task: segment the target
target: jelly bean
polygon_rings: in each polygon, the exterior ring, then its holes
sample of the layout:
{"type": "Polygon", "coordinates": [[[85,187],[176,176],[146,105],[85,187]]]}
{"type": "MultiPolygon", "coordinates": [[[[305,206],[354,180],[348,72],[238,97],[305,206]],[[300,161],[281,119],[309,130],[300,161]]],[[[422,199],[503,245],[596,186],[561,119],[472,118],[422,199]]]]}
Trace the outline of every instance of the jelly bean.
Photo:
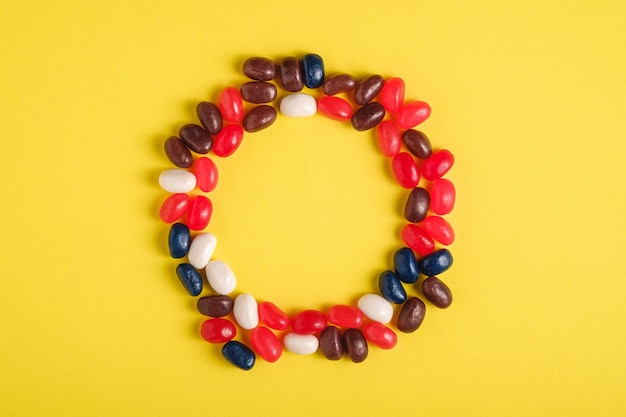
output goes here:
{"type": "Polygon", "coordinates": [[[190,199],[188,195],[183,193],[176,193],[169,196],[162,204],[160,208],[159,215],[162,220],[166,223],[171,223],[181,218],[185,213],[187,211],[190,199]]]}
{"type": "Polygon", "coordinates": [[[406,152],[399,152],[392,160],[392,171],[397,181],[402,187],[410,189],[415,188],[419,182],[420,176],[417,164],[411,155],[406,152]]]}
{"type": "Polygon", "coordinates": [[[433,239],[446,246],[451,244],[454,242],[455,236],[454,232],[450,224],[446,220],[441,217],[437,216],[429,216],[422,222],[422,226],[426,232],[430,234],[433,239]]]}
{"type": "Polygon", "coordinates": [[[205,192],[209,192],[213,191],[217,184],[218,178],[218,172],[217,167],[211,159],[207,157],[201,157],[196,160],[194,168],[194,172],[196,176],[197,180],[197,184],[200,189],[205,192]]]}
{"type": "Polygon", "coordinates": [[[288,315],[281,310],[274,304],[270,302],[266,301],[260,303],[258,308],[259,312],[259,319],[269,327],[276,330],[283,330],[287,329],[290,325],[290,321],[288,315]]]}
{"type": "Polygon", "coordinates": [[[227,295],[236,289],[236,278],[230,267],[224,262],[220,260],[212,260],[207,265],[205,269],[207,280],[212,289],[217,293],[223,295],[227,295]]]}
{"type": "Polygon", "coordinates": [[[233,87],[226,87],[221,92],[219,96],[218,105],[224,120],[234,123],[240,123],[243,117],[243,105],[239,90],[233,87]]]}
{"type": "Polygon", "coordinates": [[[320,87],[323,85],[325,74],[323,59],[318,54],[307,54],[301,59],[303,82],[307,87],[312,89],[320,87]]]}
{"type": "Polygon", "coordinates": [[[431,115],[431,108],[427,103],[420,101],[415,101],[403,105],[397,114],[397,122],[400,127],[404,129],[410,129],[425,121],[431,115]]]}
{"type": "Polygon", "coordinates": [[[168,245],[171,257],[176,259],[184,257],[188,252],[190,247],[191,239],[190,231],[188,227],[184,224],[180,223],[175,223],[171,226],[168,238],[168,245]]]}
{"type": "Polygon", "coordinates": [[[394,254],[394,269],[397,277],[404,283],[415,283],[419,277],[419,271],[416,258],[413,251],[409,247],[404,247],[397,250],[394,254]]]}
{"type": "Polygon", "coordinates": [[[433,212],[440,215],[444,215],[450,213],[454,207],[456,194],[454,186],[451,181],[444,179],[439,179],[433,183],[430,190],[431,200],[431,208],[433,212]]]}
{"type": "Polygon", "coordinates": [[[315,98],[313,96],[303,93],[295,93],[286,96],[281,100],[280,107],[281,113],[289,117],[302,117],[311,116],[315,114],[317,110],[317,106],[315,98]]]}
{"type": "Polygon", "coordinates": [[[319,346],[319,341],[316,336],[312,335],[302,335],[294,333],[289,333],[285,335],[283,342],[286,349],[290,352],[303,355],[312,354],[316,352],[319,346]]]}
{"type": "Polygon", "coordinates": [[[210,220],[212,213],[212,204],[210,200],[204,196],[199,195],[190,200],[187,216],[187,225],[192,230],[202,230],[206,228],[210,220]]]}
{"type": "Polygon", "coordinates": [[[299,59],[292,57],[287,57],[282,60],[279,67],[279,77],[284,89],[290,92],[297,92],[302,90],[304,86],[302,79],[301,69],[299,59]]]}
{"type": "Polygon", "coordinates": [[[410,193],[405,206],[404,216],[409,222],[418,223],[425,219],[427,215],[430,204],[430,196],[427,190],[421,187],[415,187],[410,193]]]}
{"type": "Polygon", "coordinates": [[[388,301],[395,304],[399,304],[403,303],[406,299],[406,292],[403,287],[401,282],[398,278],[393,272],[389,271],[385,271],[380,275],[379,280],[379,288],[383,297],[388,301]]]}
{"type": "Polygon", "coordinates": [[[409,129],[402,133],[401,137],[403,142],[407,148],[412,154],[418,158],[422,159],[426,159],[430,156],[432,152],[432,148],[430,142],[428,138],[425,134],[420,131],[409,129]]]}
{"type": "Polygon", "coordinates": [[[178,169],[169,169],[162,172],[159,177],[159,184],[164,190],[173,193],[185,193],[193,190],[196,186],[196,178],[194,174],[186,170],[178,169]]]}
{"type": "Polygon", "coordinates": [[[422,258],[418,262],[418,267],[421,274],[428,276],[433,276],[438,275],[450,268],[453,262],[453,259],[450,251],[444,248],[445,249],[440,249],[422,258]]]}
{"type": "Polygon", "coordinates": [[[337,327],[333,326],[328,326],[321,332],[319,342],[321,351],[327,359],[332,360],[338,360],[342,358],[344,351],[343,341],[341,333],[337,327]]]}
{"type": "Polygon", "coordinates": [[[282,354],[283,349],[281,343],[274,333],[266,327],[257,327],[250,332],[250,341],[254,350],[262,358],[266,361],[272,363],[277,361],[282,354]]]}
{"type": "Polygon", "coordinates": [[[432,181],[440,178],[450,170],[454,163],[454,156],[447,150],[443,149],[435,152],[427,159],[423,165],[422,172],[423,175],[427,180],[432,181]]]}
{"type": "Polygon", "coordinates": [[[199,120],[204,128],[210,135],[214,135],[218,133],[222,129],[223,123],[223,118],[221,113],[219,109],[215,104],[208,102],[200,102],[196,107],[196,113],[199,120]]]}
{"type": "Polygon", "coordinates": [[[355,130],[360,131],[368,130],[378,125],[385,117],[385,109],[379,102],[371,102],[358,109],[351,117],[351,123],[355,130]]]}
{"type": "Polygon", "coordinates": [[[180,128],[179,133],[181,140],[185,146],[196,153],[201,154],[207,154],[212,148],[213,144],[213,140],[209,134],[202,127],[195,124],[187,124],[180,128]]]}
{"type": "Polygon", "coordinates": [[[446,308],[450,306],[452,302],[452,294],[450,290],[440,279],[435,276],[430,276],[424,280],[422,284],[422,289],[425,298],[429,300],[434,305],[439,308],[446,308]]]}
{"type": "Polygon", "coordinates": [[[398,112],[403,105],[405,92],[405,82],[400,78],[391,78],[386,80],[380,92],[380,101],[387,111],[393,113],[398,112]]]}
{"type": "Polygon", "coordinates": [[[384,156],[389,157],[394,157],[400,152],[402,143],[400,131],[394,122],[387,120],[388,121],[383,121],[378,125],[377,132],[379,146],[384,156]]]}
{"type": "Polygon", "coordinates": [[[234,325],[230,320],[221,318],[213,318],[203,322],[201,326],[201,335],[204,340],[211,343],[224,343],[233,339],[236,335],[236,329],[234,325]]]}
{"type": "Polygon", "coordinates": [[[360,105],[363,105],[368,103],[376,97],[383,87],[385,81],[382,76],[376,74],[368,76],[364,79],[356,86],[354,98],[356,103],[360,105]]]}
{"type": "Polygon", "coordinates": [[[232,340],[226,343],[222,348],[222,354],[230,363],[243,370],[249,370],[253,368],[256,360],[256,356],[252,350],[240,342],[232,340]]]}
{"type": "Polygon", "coordinates": [[[180,263],[176,269],[176,273],[181,283],[185,289],[191,296],[195,296],[199,295],[202,291],[203,285],[201,276],[197,270],[191,265],[187,263],[180,263]]]}
{"type": "Polygon", "coordinates": [[[210,260],[216,247],[217,241],[216,237],[212,234],[208,233],[201,233],[196,235],[190,245],[188,256],[189,263],[193,265],[196,268],[201,269],[206,267],[210,260]]]}
{"type": "Polygon", "coordinates": [[[416,297],[412,297],[404,303],[399,313],[397,323],[397,328],[404,333],[411,333],[418,329],[424,320],[426,309],[424,302],[420,299],[416,297]]]}
{"type": "Polygon", "coordinates": [[[193,157],[190,151],[183,143],[179,138],[172,136],[166,140],[164,144],[164,148],[166,155],[171,162],[176,166],[182,168],[189,168],[193,163],[193,157]]]}
{"type": "Polygon", "coordinates": [[[356,87],[356,80],[353,76],[346,74],[333,74],[325,79],[323,86],[323,90],[326,95],[331,96],[344,92],[351,91],[356,87]]]}
{"type": "Polygon", "coordinates": [[[404,243],[414,251],[421,255],[426,255],[432,253],[435,246],[434,241],[430,235],[423,229],[419,226],[412,224],[406,224],[401,232],[401,237],[404,243]]]}
{"type": "Polygon", "coordinates": [[[322,312],[314,310],[305,310],[295,315],[291,322],[291,326],[294,332],[298,334],[315,334],[321,332],[326,327],[327,323],[326,316],[322,312]]]}
{"type": "Polygon", "coordinates": [[[264,103],[269,103],[275,100],[277,95],[277,89],[275,85],[271,83],[259,81],[254,82],[248,82],[241,85],[240,92],[242,99],[248,102],[257,104],[264,103]]]}
{"type": "Polygon", "coordinates": [[[328,96],[324,96],[318,100],[317,106],[319,112],[333,119],[341,121],[345,121],[350,119],[352,115],[352,107],[349,102],[343,99],[338,97],[328,96]]]}
{"type": "Polygon", "coordinates": [[[343,333],[343,338],[345,349],[352,362],[357,363],[363,362],[367,358],[368,354],[368,347],[367,342],[361,330],[352,328],[353,329],[348,329],[343,333]]]}
{"type": "Polygon", "coordinates": [[[260,105],[250,110],[243,119],[242,125],[244,130],[248,132],[256,132],[264,129],[273,124],[277,117],[277,112],[274,107],[267,105],[260,105]]]}
{"type": "Polygon", "coordinates": [[[363,329],[363,333],[367,341],[382,349],[390,349],[394,347],[397,343],[397,336],[395,332],[391,329],[384,325],[377,322],[368,322],[363,329]]]}
{"type": "Polygon", "coordinates": [[[201,314],[212,317],[222,317],[226,316],[232,312],[234,301],[232,298],[226,295],[210,295],[198,299],[197,304],[197,309],[201,314]]]}
{"type": "Polygon", "coordinates": [[[243,293],[236,297],[234,301],[233,312],[236,321],[240,327],[247,330],[251,330],[258,326],[259,321],[258,310],[258,305],[255,299],[251,294],[243,293]]]}
{"type": "Polygon", "coordinates": [[[231,124],[223,127],[221,131],[214,137],[214,146],[213,151],[217,156],[224,157],[229,156],[237,150],[242,141],[244,132],[242,127],[237,124],[231,124]]]}
{"type": "Polygon", "coordinates": [[[391,321],[393,314],[393,308],[391,303],[390,303],[381,296],[377,294],[365,294],[359,299],[357,304],[359,309],[369,319],[383,323],[387,323],[391,321]]]}
{"type": "Polygon", "coordinates": [[[343,327],[352,328],[356,328],[360,327],[363,323],[363,313],[357,308],[353,306],[343,305],[334,305],[329,309],[328,314],[328,320],[332,323],[338,326],[343,327]]]}
{"type": "Polygon", "coordinates": [[[261,57],[252,57],[247,59],[243,64],[243,68],[242,68],[244,75],[252,79],[262,81],[269,81],[275,78],[276,72],[276,66],[273,61],[267,58],[261,57]]]}

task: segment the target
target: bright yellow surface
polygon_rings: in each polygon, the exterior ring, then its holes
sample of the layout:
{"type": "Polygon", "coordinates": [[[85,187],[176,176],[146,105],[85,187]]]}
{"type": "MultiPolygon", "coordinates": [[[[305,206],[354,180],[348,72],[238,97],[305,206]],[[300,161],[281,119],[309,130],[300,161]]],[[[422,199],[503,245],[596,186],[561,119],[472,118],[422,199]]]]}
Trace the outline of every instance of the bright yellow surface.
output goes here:
{"type": "MultiPolygon", "coordinates": [[[[3,283],[0,295],[0,414],[4,416],[409,416],[626,416],[626,346],[625,221],[626,7],[624,1],[502,1],[379,2],[274,2],[258,8],[256,1],[119,1],[85,2],[4,0],[0,5],[1,253],[3,283]],[[452,149],[457,161],[449,175],[459,191],[455,211],[448,217],[456,231],[453,268],[440,277],[453,289],[455,301],[447,311],[429,306],[425,322],[416,334],[399,334],[399,344],[392,352],[373,348],[363,364],[286,354],[275,364],[259,361],[250,373],[235,369],[197,335],[202,319],[174,276],[175,262],[166,255],[166,228],[156,215],[165,194],[157,185],[158,172],[170,166],[162,151],[162,142],[184,124],[195,121],[194,106],[200,100],[215,100],[221,87],[243,83],[239,68],[245,56],[279,57],[315,51],[324,57],[327,71],[404,77],[408,98],[429,101],[434,114],[422,127],[436,146],[452,149]]],[[[375,290],[375,281],[398,246],[405,192],[393,184],[387,162],[380,156],[372,133],[356,133],[348,126],[317,116],[298,120],[281,117],[269,130],[249,135],[233,158],[217,160],[221,174],[210,230],[219,237],[216,256],[229,262],[239,278],[238,292],[250,292],[289,311],[353,302],[363,293],[375,290]]]]}

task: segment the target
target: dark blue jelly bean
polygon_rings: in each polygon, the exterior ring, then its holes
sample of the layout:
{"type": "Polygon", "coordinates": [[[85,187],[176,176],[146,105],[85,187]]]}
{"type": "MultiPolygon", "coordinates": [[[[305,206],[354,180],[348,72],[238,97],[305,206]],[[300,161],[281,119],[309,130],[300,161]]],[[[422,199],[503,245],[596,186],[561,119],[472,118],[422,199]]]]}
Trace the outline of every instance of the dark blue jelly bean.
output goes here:
{"type": "Polygon", "coordinates": [[[191,237],[189,228],[185,224],[179,223],[173,223],[170,229],[168,242],[170,254],[173,258],[181,258],[185,256],[188,252],[190,245],[191,241],[191,237]]]}
{"type": "Polygon", "coordinates": [[[433,276],[438,275],[443,272],[447,270],[453,263],[453,259],[451,253],[446,249],[440,249],[424,257],[419,260],[418,265],[419,271],[423,274],[427,276],[433,276]]]}
{"type": "Polygon", "coordinates": [[[394,266],[397,277],[404,283],[415,283],[418,279],[419,275],[418,264],[414,253],[409,247],[405,247],[396,251],[394,255],[394,266]]]}
{"type": "Polygon", "coordinates": [[[389,271],[385,271],[380,275],[379,282],[379,286],[382,296],[388,301],[392,303],[398,304],[403,303],[406,299],[406,292],[401,282],[398,278],[393,272],[389,271]]]}
{"type": "Polygon", "coordinates": [[[253,351],[245,345],[237,341],[231,340],[223,345],[222,352],[223,356],[231,363],[237,367],[244,370],[250,370],[254,366],[256,357],[253,351]]]}
{"type": "Polygon", "coordinates": [[[324,81],[325,72],[324,71],[324,66],[322,58],[318,55],[314,54],[307,54],[301,60],[303,80],[304,84],[309,88],[316,88],[321,87],[324,81]]]}
{"type": "Polygon", "coordinates": [[[199,295],[202,291],[203,285],[201,276],[197,270],[191,265],[187,263],[182,263],[177,266],[176,271],[177,275],[185,289],[191,296],[195,296],[199,295]]]}

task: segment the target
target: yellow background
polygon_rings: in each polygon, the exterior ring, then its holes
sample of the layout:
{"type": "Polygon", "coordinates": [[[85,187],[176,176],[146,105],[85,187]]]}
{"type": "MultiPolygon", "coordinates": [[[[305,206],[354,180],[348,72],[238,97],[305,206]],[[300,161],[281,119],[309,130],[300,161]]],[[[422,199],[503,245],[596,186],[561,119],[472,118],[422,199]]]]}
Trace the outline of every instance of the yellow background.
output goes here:
{"type": "MultiPolygon", "coordinates": [[[[0,171],[1,175],[0,412],[3,416],[243,416],[332,415],[517,416],[625,416],[626,347],[625,220],[626,7],[624,1],[358,1],[105,1],[101,2],[6,0],[0,4],[0,171]],[[422,127],[436,147],[451,149],[457,161],[449,175],[459,191],[455,210],[448,218],[456,229],[455,264],[442,278],[453,290],[455,301],[447,311],[429,306],[424,324],[415,334],[402,334],[394,351],[372,350],[363,364],[286,354],[275,364],[259,361],[250,373],[235,369],[197,335],[202,319],[174,276],[175,262],[166,255],[166,227],[156,217],[164,196],[157,183],[159,171],[171,166],[162,153],[162,142],[184,124],[195,121],[194,106],[200,100],[214,100],[222,87],[244,82],[239,66],[247,56],[282,57],[310,52],[321,54],[329,71],[404,77],[408,98],[429,101],[434,114],[422,127]]],[[[299,120],[281,117],[269,130],[248,135],[233,158],[219,160],[220,182],[212,197],[216,209],[209,229],[219,237],[216,256],[229,262],[240,280],[237,289],[274,302],[290,312],[350,302],[375,288],[376,275],[390,266],[390,256],[398,246],[405,192],[395,185],[371,135],[319,116],[299,120]]]]}

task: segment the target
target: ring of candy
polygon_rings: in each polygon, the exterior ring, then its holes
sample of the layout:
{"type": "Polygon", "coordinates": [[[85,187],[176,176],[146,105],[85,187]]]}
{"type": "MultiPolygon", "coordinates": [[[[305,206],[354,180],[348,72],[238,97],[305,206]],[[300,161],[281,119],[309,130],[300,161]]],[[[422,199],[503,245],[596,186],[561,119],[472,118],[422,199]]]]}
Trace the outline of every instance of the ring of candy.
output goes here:
{"type": "Polygon", "coordinates": [[[199,124],[188,124],[180,128],[179,135],[167,138],[164,145],[166,156],[177,168],[164,170],[159,177],[160,186],[170,194],[161,205],[159,217],[170,225],[168,243],[171,257],[182,260],[175,269],[184,289],[193,297],[202,295],[205,278],[211,291],[197,300],[198,311],[209,318],[201,325],[200,334],[207,342],[221,344],[223,357],[237,367],[248,371],[254,366],[257,356],[268,362],[276,362],[285,351],[305,355],[320,351],[327,358],[335,361],[347,356],[353,363],[361,362],[367,357],[369,346],[390,350],[397,342],[396,330],[409,334],[419,328],[425,316],[426,304],[418,297],[408,297],[404,285],[420,285],[424,298],[435,307],[446,308],[452,303],[451,290],[437,277],[452,265],[452,255],[445,247],[454,241],[454,230],[442,216],[451,212],[455,202],[455,188],[448,179],[442,178],[452,167],[455,159],[447,149],[433,150],[427,136],[414,128],[429,117],[431,109],[424,101],[405,101],[405,84],[401,78],[372,75],[359,80],[348,74],[338,73],[326,77],[323,59],[317,54],[307,54],[300,58],[288,57],[277,62],[261,57],[248,58],[243,65],[243,74],[250,79],[238,88],[224,87],[216,104],[201,101],[196,108],[199,124]],[[280,113],[288,117],[309,117],[319,113],[332,119],[350,123],[358,131],[374,130],[382,154],[390,160],[390,170],[399,185],[407,190],[408,197],[403,215],[408,222],[402,229],[401,238],[405,245],[394,252],[393,267],[380,274],[379,289],[361,296],[356,306],[337,303],[326,311],[306,310],[290,316],[270,301],[261,301],[246,293],[235,294],[237,279],[227,263],[213,257],[218,238],[206,231],[213,209],[211,201],[204,194],[189,196],[197,188],[208,194],[217,186],[218,169],[207,153],[223,158],[232,155],[242,143],[244,136],[271,126],[279,113],[271,103],[277,100],[279,87],[287,91],[279,106],[280,113]],[[255,106],[244,112],[243,101],[255,106]],[[428,183],[423,187],[419,185],[421,177],[428,183]]]}

